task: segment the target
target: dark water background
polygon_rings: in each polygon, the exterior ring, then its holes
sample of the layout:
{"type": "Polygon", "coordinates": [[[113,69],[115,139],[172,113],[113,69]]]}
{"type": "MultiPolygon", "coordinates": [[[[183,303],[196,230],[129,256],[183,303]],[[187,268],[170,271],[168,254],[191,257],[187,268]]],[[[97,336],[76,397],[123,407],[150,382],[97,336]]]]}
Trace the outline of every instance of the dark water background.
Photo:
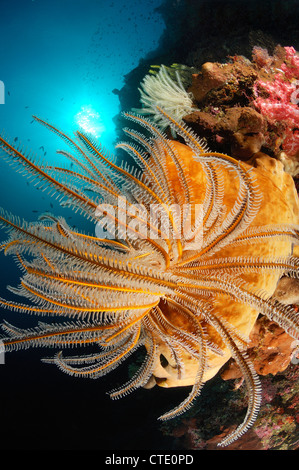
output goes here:
{"type": "MultiPolygon", "coordinates": [[[[86,108],[98,114],[90,123],[105,146],[112,149],[116,133],[113,118],[119,112],[120,100],[123,107],[130,102],[130,84],[138,85],[139,70],[146,56],[149,64],[152,52],[159,49],[157,55],[164,62],[183,61],[184,49],[191,48],[190,37],[201,52],[194,56],[199,62],[208,57],[209,46],[218,41],[219,46],[212,49],[230,52],[230,45],[225,43],[225,25],[222,20],[221,10],[229,18],[232,11],[233,25],[243,33],[234,38],[234,47],[244,41],[243,28],[250,20],[246,35],[256,20],[259,30],[264,26],[268,33],[278,34],[272,15],[259,7],[272,2],[241,2],[209,1],[112,0],[0,0],[0,78],[5,84],[5,104],[0,104],[0,132],[50,163],[62,163],[55,153],[57,148],[64,148],[60,140],[31,119],[34,114],[56,125],[67,133],[72,133],[78,127],[77,116],[86,108]],[[197,7],[202,3],[206,5],[201,27],[195,27],[200,17],[190,12],[193,6],[197,7]],[[244,5],[251,5],[251,17],[242,15],[244,5]],[[213,32],[209,38],[208,18],[213,18],[213,32]],[[189,12],[184,18],[184,3],[188,4],[189,12]],[[159,14],[155,9],[161,5],[165,5],[159,14]],[[242,20],[241,25],[237,13],[239,7],[242,20]],[[215,3],[222,6],[215,11],[215,3]],[[192,34],[188,34],[188,20],[192,34]],[[168,30],[165,35],[165,17],[168,30]]],[[[176,449],[175,439],[163,435],[156,420],[159,415],[172,407],[186,396],[188,389],[166,390],[162,389],[140,390],[121,400],[112,401],[105,393],[127,380],[127,364],[102,379],[94,380],[77,379],[63,374],[53,366],[41,363],[39,358],[50,355],[51,351],[29,350],[5,355],[5,364],[0,366],[0,450],[12,449],[21,450],[91,449],[104,451],[134,449],[176,449]]],[[[58,204],[30,184],[0,159],[0,206],[28,220],[36,220],[39,213],[46,211],[63,214],[58,204]]],[[[18,286],[19,273],[12,259],[0,255],[0,296],[13,299],[12,295],[6,291],[6,285],[18,286]]],[[[37,318],[1,310],[0,316],[21,327],[36,325],[37,318]]],[[[299,24],[291,7],[284,7],[283,14],[299,24]]],[[[68,213],[70,223],[80,227],[83,222],[78,216],[68,213]]],[[[280,30],[286,41],[282,45],[295,45],[285,28],[280,30]]],[[[284,2],[298,6],[298,2],[284,2]]],[[[275,18],[281,17],[279,9],[275,18]]],[[[6,237],[2,231],[0,240],[6,237]]]]}

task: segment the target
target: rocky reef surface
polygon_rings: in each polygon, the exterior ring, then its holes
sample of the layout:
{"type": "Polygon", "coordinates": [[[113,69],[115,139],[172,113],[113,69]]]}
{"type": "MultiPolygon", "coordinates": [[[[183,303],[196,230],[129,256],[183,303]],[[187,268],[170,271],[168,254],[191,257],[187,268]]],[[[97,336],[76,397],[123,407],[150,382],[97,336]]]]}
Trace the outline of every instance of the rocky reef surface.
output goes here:
{"type": "MultiPolygon", "coordinates": [[[[172,422],[164,423],[161,428],[163,434],[173,437],[176,449],[211,450],[223,449],[216,446],[224,437],[236,427],[236,423],[242,419],[246,411],[246,395],[240,384],[240,379],[224,381],[218,376],[206,384],[203,390],[202,395],[196,406],[179,419],[172,422]]],[[[299,414],[298,403],[299,399],[298,392],[299,367],[291,363],[283,372],[279,372],[275,375],[262,376],[261,381],[263,392],[261,410],[254,425],[237,441],[227,446],[224,450],[295,450],[299,448],[299,414]]]]}
{"type": "Polygon", "coordinates": [[[299,172],[299,56],[294,48],[277,46],[271,56],[266,49],[255,46],[252,52],[252,61],[243,56],[232,56],[227,63],[209,62],[203,64],[198,74],[192,74],[192,83],[189,90],[193,97],[195,110],[188,115],[184,117],[184,121],[199,135],[207,140],[211,148],[220,152],[225,152],[240,160],[247,161],[262,152],[279,160],[283,163],[286,171],[296,178],[299,172]]]}

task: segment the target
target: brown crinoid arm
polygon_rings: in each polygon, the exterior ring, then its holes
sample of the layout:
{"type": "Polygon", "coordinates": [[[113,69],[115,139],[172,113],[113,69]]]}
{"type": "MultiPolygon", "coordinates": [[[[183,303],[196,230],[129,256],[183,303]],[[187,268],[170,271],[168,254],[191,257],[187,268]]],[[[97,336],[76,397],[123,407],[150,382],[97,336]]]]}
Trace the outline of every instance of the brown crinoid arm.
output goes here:
{"type": "Polygon", "coordinates": [[[238,426],[235,430],[219,443],[220,446],[226,446],[236,440],[248,430],[252,425],[256,419],[261,403],[261,386],[260,381],[251,363],[244,352],[243,354],[236,344],[233,338],[233,333],[226,324],[225,326],[222,321],[218,318],[216,314],[209,313],[208,316],[208,321],[211,323],[221,336],[230,349],[232,356],[235,359],[241,370],[246,383],[249,394],[249,402],[246,415],[242,424],[238,426]]]}
{"type": "MultiPolygon", "coordinates": [[[[207,364],[207,341],[205,333],[200,322],[188,308],[168,298],[168,301],[184,314],[188,316],[193,324],[195,338],[190,337],[187,332],[181,331],[177,332],[177,342],[180,347],[187,350],[190,353],[195,356],[198,362],[198,369],[195,377],[194,384],[189,394],[184,401],[173,409],[160,416],[159,419],[163,421],[179,416],[191,407],[196,399],[200,394],[203,384],[203,379],[207,364]],[[192,350],[192,343],[195,344],[195,350],[192,350]],[[194,341],[196,337],[196,342],[194,341]]],[[[159,332],[163,339],[163,333],[161,334],[162,329],[160,326],[159,332]]],[[[167,331],[169,331],[168,327],[167,331]]]]}
{"type": "MultiPolygon", "coordinates": [[[[141,366],[130,380],[119,388],[118,389],[114,389],[109,392],[109,396],[113,399],[117,399],[127,395],[136,389],[142,387],[147,384],[151,376],[155,363],[157,359],[157,344],[154,336],[147,331],[146,337],[144,340],[144,344],[147,344],[147,351],[146,356],[141,366]]],[[[144,325],[148,331],[147,322],[147,316],[145,316],[143,320],[144,325]]]]}

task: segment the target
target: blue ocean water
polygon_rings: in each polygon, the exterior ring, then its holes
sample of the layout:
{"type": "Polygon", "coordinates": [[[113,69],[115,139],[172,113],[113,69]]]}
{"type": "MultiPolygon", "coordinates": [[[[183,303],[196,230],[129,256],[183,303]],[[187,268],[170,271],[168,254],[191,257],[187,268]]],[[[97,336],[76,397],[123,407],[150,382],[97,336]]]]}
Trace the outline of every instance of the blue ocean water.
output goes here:
{"type": "MultiPolygon", "coordinates": [[[[124,76],[137,66],[141,58],[156,47],[164,27],[163,19],[154,9],[161,4],[159,0],[13,0],[0,0],[0,80],[4,90],[4,101],[0,105],[0,133],[14,144],[49,164],[64,163],[56,154],[56,150],[65,147],[61,140],[33,120],[32,115],[38,116],[70,134],[80,126],[93,133],[110,151],[113,147],[115,138],[113,118],[119,111],[119,97],[112,91],[123,86],[124,76]]],[[[89,447],[100,449],[129,444],[138,432],[138,425],[130,424],[134,429],[132,438],[125,437],[126,444],[122,444],[127,415],[104,394],[113,387],[113,382],[80,382],[74,381],[54,368],[40,363],[41,352],[35,355],[35,351],[22,351],[5,357],[5,364],[1,365],[0,406],[0,421],[8,423],[0,432],[0,449],[73,448],[77,449],[89,447]],[[65,437],[58,443],[55,432],[64,429],[65,437]],[[113,404],[113,418],[109,408],[113,404]],[[77,438],[70,437],[75,433],[77,438]]],[[[46,210],[61,215],[61,209],[55,199],[49,197],[32,184],[1,158],[0,163],[0,206],[27,220],[37,220],[38,215],[46,210]]],[[[12,258],[1,254],[0,297],[15,299],[6,289],[6,285],[18,286],[20,273],[12,258]]],[[[20,326],[34,326],[38,319],[2,310],[0,316],[20,326]]],[[[2,229],[0,241],[7,237],[2,229]]],[[[80,224],[74,215],[73,224],[80,224]]],[[[128,401],[121,406],[129,406],[128,401]]]]}
{"type": "MultiPolygon", "coordinates": [[[[164,26],[162,18],[154,9],[161,4],[160,0],[110,0],[0,0],[0,32],[1,36],[0,49],[0,77],[5,89],[5,104],[0,105],[0,131],[11,140],[17,139],[15,143],[21,143],[29,150],[49,163],[62,162],[55,155],[56,149],[62,147],[61,141],[32,120],[33,114],[51,123],[70,134],[81,125],[98,137],[104,146],[112,150],[115,138],[115,128],[112,119],[119,111],[119,99],[113,90],[122,88],[124,76],[138,65],[140,58],[156,48],[164,26]]],[[[32,210],[48,209],[42,199],[38,200],[38,208],[36,192],[26,190],[26,182],[12,172],[8,172],[7,164],[0,161],[1,206],[9,207],[13,212],[20,212],[19,207],[22,203],[22,214],[27,217],[32,215],[32,210]]]]}

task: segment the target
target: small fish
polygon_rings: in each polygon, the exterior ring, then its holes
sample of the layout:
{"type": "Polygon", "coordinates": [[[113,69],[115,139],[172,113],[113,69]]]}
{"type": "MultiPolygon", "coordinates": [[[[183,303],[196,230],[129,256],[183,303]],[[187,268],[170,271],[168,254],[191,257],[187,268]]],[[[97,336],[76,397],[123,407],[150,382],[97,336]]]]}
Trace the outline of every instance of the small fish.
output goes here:
{"type": "Polygon", "coordinates": [[[50,207],[53,208],[53,204],[51,203],[50,202],[50,207]]]}
{"type": "Polygon", "coordinates": [[[38,210],[32,210],[33,213],[38,213],[38,210]]]}
{"type": "Polygon", "coordinates": [[[42,146],[40,146],[39,149],[42,149],[44,152],[44,147],[42,146]]]}
{"type": "Polygon", "coordinates": [[[18,141],[18,137],[15,137],[14,140],[14,142],[17,142],[18,141]]]}

